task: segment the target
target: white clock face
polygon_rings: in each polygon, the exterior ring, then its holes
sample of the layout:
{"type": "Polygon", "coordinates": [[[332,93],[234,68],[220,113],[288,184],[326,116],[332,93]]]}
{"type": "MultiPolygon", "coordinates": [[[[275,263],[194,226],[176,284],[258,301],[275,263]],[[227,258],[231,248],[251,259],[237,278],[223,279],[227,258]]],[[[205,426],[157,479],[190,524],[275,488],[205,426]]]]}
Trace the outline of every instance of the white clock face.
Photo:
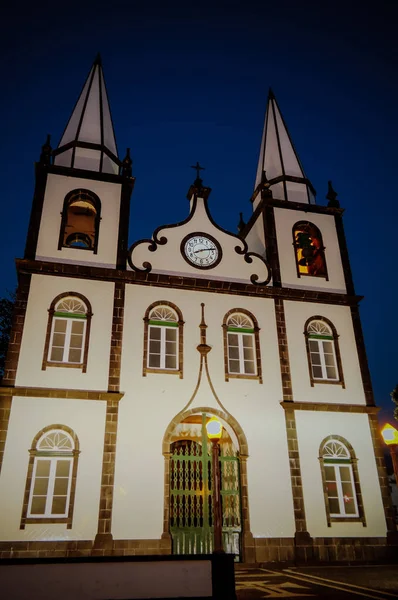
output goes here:
{"type": "Polygon", "coordinates": [[[215,266],[221,258],[218,243],[209,236],[198,234],[193,234],[192,236],[188,236],[183,242],[183,249],[184,257],[194,266],[201,268],[209,268],[215,266]]]}

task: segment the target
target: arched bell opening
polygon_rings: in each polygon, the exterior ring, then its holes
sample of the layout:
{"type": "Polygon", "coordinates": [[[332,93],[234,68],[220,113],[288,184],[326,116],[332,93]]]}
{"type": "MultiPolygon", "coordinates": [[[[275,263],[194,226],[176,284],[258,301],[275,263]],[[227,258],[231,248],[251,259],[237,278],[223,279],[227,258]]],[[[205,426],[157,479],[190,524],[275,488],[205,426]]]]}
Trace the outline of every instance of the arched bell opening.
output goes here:
{"type": "Polygon", "coordinates": [[[236,562],[241,560],[244,552],[244,539],[249,531],[246,466],[247,450],[246,438],[241,430],[237,432],[225,418],[226,414],[213,409],[207,410],[203,408],[190,411],[173,420],[165,434],[163,446],[165,458],[165,504],[164,537],[171,537],[172,554],[210,554],[213,550],[214,528],[213,517],[212,461],[212,445],[207,436],[206,424],[211,417],[215,416],[222,422],[223,432],[219,444],[220,449],[219,460],[221,480],[222,532],[223,547],[225,552],[234,554],[236,562]],[[245,452],[242,456],[242,445],[245,452]]]}
{"type": "Polygon", "coordinates": [[[70,192],[65,199],[62,214],[59,244],[59,250],[63,247],[73,248],[97,252],[100,217],[101,203],[97,195],[88,190],[77,189],[70,192]]]}

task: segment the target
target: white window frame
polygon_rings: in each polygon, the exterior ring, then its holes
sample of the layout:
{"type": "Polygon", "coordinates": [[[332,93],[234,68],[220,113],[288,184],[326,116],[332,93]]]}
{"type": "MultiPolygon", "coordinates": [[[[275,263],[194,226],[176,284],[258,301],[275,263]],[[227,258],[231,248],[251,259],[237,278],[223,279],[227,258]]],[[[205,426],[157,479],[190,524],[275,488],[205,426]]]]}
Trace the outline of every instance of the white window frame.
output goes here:
{"type": "Polygon", "coordinates": [[[70,500],[73,464],[73,456],[55,456],[47,455],[44,453],[39,453],[35,458],[27,513],[27,518],[62,518],[68,516],[70,500]],[[34,496],[35,498],[34,491],[36,476],[37,466],[40,460],[45,460],[50,461],[50,468],[48,485],[46,499],[45,509],[44,513],[31,513],[31,507],[34,496]],[[68,486],[66,497],[66,504],[64,513],[52,513],[51,511],[54,494],[54,490],[56,478],[56,469],[58,461],[67,461],[70,465],[69,469],[68,486]]]}
{"type": "Polygon", "coordinates": [[[53,315],[52,324],[49,348],[48,359],[49,362],[73,364],[83,364],[87,325],[87,317],[76,319],[78,318],[68,317],[64,317],[53,315]],[[67,323],[65,335],[65,341],[62,360],[52,360],[51,358],[55,329],[55,324],[57,320],[66,321],[67,323]],[[76,362],[69,360],[69,355],[72,330],[72,326],[73,322],[83,322],[83,329],[80,361],[76,362]]]}
{"type": "Polygon", "coordinates": [[[171,370],[176,371],[179,369],[179,326],[168,326],[165,321],[165,325],[160,325],[148,324],[148,340],[147,363],[147,369],[167,370],[171,370]],[[176,331],[176,355],[175,353],[176,361],[175,360],[176,367],[166,367],[166,331],[167,329],[176,331]],[[151,354],[150,349],[151,335],[150,335],[152,327],[154,329],[160,329],[161,334],[160,337],[160,367],[150,366],[150,358],[153,354],[151,354]]]}
{"type": "Polygon", "coordinates": [[[238,374],[256,377],[257,375],[257,362],[256,357],[255,336],[254,332],[246,332],[229,331],[227,325],[227,336],[228,368],[228,373],[231,375],[238,374]],[[251,336],[252,344],[253,355],[254,373],[246,373],[245,370],[244,349],[243,342],[243,335],[251,336]],[[230,352],[230,346],[229,335],[238,335],[239,368],[238,372],[230,370],[230,352]]]}
{"type": "MultiPolygon", "coordinates": [[[[324,467],[333,467],[334,469],[337,491],[337,496],[339,504],[340,513],[334,513],[330,512],[330,516],[334,518],[344,517],[345,518],[359,518],[358,502],[357,504],[355,483],[353,471],[351,462],[341,461],[336,460],[336,462],[329,462],[324,459],[324,467]],[[340,467],[348,467],[350,474],[350,482],[352,487],[353,493],[353,499],[355,506],[355,513],[346,514],[345,507],[344,496],[342,487],[342,483],[340,471],[340,467]]],[[[326,474],[325,479],[326,481],[326,474]]]]}
{"type": "Polygon", "coordinates": [[[339,373],[336,356],[335,346],[335,342],[333,336],[322,338],[320,336],[316,337],[310,334],[308,334],[308,341],[312,376],[314,380],[318,380],[339,381],[339,373]],[[327,374],[325,355],[323,344],[325,342],[331,342],[332,346],[332,350],[334,362],[334,366],[336,374],[335,378],[328,377],[327,374]],[[314,375],[312,357],[311,347],[310,342],[314,342],[314,341],[318,343],[318,352],[320,356],[321,365],[320,365],[322,372],[322,377],[318,377],[314,375]]]}

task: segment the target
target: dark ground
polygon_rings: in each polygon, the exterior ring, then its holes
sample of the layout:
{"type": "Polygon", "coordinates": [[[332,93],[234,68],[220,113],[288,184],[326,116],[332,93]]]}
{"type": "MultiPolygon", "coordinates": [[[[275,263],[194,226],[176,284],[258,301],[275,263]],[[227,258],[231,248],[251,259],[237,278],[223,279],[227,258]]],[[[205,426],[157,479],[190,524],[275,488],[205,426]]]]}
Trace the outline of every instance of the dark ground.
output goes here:
{"type": "Polygon", "coordinates": [[[236,588],[238,600],[244,600],[264,598],[298,598],[353,599],[354,597],[371,598],[376,600],[398,598],[398,565],[367,565],[361,566],[293,567],[285,569],[252,568],[238,567],[236,571],[236,588]]]}

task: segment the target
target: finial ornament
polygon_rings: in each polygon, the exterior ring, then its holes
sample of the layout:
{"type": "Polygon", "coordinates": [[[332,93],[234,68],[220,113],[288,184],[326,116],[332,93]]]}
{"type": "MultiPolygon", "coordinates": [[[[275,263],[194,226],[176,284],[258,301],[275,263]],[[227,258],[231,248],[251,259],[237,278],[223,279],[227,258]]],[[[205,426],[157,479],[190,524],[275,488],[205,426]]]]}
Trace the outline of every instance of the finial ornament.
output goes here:
{"type": "Polygon", "coordinates": [[[123,160],[122,165],[122,176],[128,177],[132,177],[132,160],[130,154],[130,148],[126,148],[126,154],[123,160]]]}
{"type": "Polygon", "coordinates": [[[246,224],[243,218],[243,214],[244,213],[240,212],[240,219],[238,225],[238,230],[240,234],[246,226],[246,224]]]}
{"type": "Polygon", "coordinates": [[[205,308],[205,304],[201,302],[201,321],[199,326],[200,330],[200,344],[196,347],[202,357],[206,355],[210,352],[211,348],[207,343],[206,338],[206,332],[207,326],[205,320],[204,310],[205,308]]]}
{"type": "Polygon", "coordinates": [[[43,144],[40,157],[40,163],[44,165],[51,165],[52,150],[50,142],[51,140],[51,135],[47,134],[46,142],[43,144]]]}
{"type": "Polygon", "coordinates": [[[94,63],[95,65],[102,66],[102,61],[100,53],[98,52],[95,58],[94,63]]]}
{"type": "Polygon", "coordinates": [[[205,169],[204,167],[200,166],[199,162],[197,161],[196,165],[190,167],[196,170],[196,178],[194,184],[196,187],[201,188],[203,183],[203,181],[200,177],[200,171],[205,169]]]}
{"type": "Polygon", "coordinates": [[[332,181],[328,181],[328,192],[326,196],[326,199],[328,199],[328,207],[338,208],[340,207],[340,203],[337,199],[337,194],[332,185],[332,181]]]}

